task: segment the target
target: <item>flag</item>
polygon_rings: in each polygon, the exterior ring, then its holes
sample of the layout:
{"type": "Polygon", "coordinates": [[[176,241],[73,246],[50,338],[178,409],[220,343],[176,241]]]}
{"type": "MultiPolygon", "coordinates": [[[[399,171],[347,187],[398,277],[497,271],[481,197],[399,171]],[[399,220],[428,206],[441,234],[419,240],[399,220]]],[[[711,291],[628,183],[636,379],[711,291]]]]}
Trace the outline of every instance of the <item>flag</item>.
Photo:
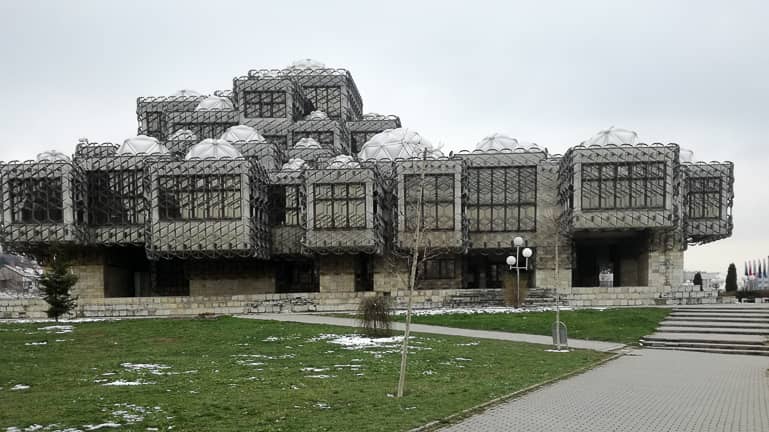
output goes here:
{"type": "Polygon", "coordinates": [[[744,264],[744,274],[746,277],[749,276],[747,261],[744,264]]]}

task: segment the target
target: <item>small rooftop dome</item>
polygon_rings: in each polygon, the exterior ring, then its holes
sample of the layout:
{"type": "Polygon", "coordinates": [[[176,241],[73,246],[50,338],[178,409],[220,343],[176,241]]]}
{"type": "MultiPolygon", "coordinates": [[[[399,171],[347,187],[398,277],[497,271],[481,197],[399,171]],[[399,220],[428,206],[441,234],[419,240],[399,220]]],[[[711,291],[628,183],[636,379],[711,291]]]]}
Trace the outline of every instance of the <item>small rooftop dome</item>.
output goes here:
{"type": "Polygon", "coordinates": [[[196,159],[215,159],[238,158],[242,157],[241,153],[227,141],[220,139],[212,139],[205,139],[199,143],[191,147],[185,157],[185,160],[196,159]]]}
{"type": "Polygon", "coordinates": [[[352,156],[346,155],[339,155],[329,160],[327,168],[334,169],[356,168],[360,168],[360,163],[354,160],[352,156]]]}
{"type": "Polygon", "coordinates": [[[517,139],[500,133],[495,133],[485,137],[477,143],[475,149],[482,151],[490,151],[513,150],[519,147],[519,143],[517,139]]]}
{"type": "Polygon", "coordinates": [[[168,154],[169,152],[166,147],[161,144],[156,138],[144,135],[138,135],[138,136],[126,139],[117,151],[117,155],[130,155],[153,154],[168,154]]]}
{"type": "Polygon", "coordinates": [[[293,61],[287,68],[294,69],[322,69],[327,68],[325,64],[319,61],[308,58],[304,58],[306,59],[301,59],[293,61]]]}
{"type": "Polygon", "coordinates": [[[397,128],[395,129],[389,129],[375,135],[362,146],[358,156],[360,160],[366,160],[370,159],[379,160],[387,160],[404,159],[422,156],[423,151],[427,150],[428,156],[434,157],[438,157],[442,156],[442,152],[419,134],[415,131],[404,128],[397,128]]]}
{"type": "Polygon", "coordinates": [[[323,111],[317,110],[316,111],[312,111],[311,113],[304,117],[304,120],[328,120],[329,118],[327,114],[323,111]]]}
{"type": "Polygon", "coordinates": [[[694,157],[694,153],[691,149],[680,148],[679,155],[679,161],[681,162],[688,163],[692,163],[696,161],[694,157]]]}
{"type": "Polygon", "coordinates": [[[306,163],[303,159],[299,158],[290,158],[287,163],[283,164],[281,171],[299,171],[306,168],[306,163]]]}
{"type": "Polygon", "coordinates": [[[245,125],[237,125],[231,127],[225,132],[222,134],[221,139],[231,143],[238,142],[266,142],[265,138],[259,134],[255,128],[245,125]]]}
{"type": "Polygon", "coordinates": [[[629,145],[635,144],[637,139],[637,134],[636,132],[624,129],[616,128],[612,126],[609,129],[601,131],[583,143],[585,145],[629,145]]]}
{"type": "Polygon", "coordinates": [[[56,150],[49,150],[39,153],[36,158],[37,161],[70,161],[70,157],[63,153],[56,150]]]}
{"type": "Polygon", "coordinates": [[[313,138],[306,137],[300,139],[294,146],[294,148],[303,149],[319,149],[323,147],[313,138]]]}
{"type": "Polygon", "coordinates": [[[229,98],[218,96],[213,95],[207,97],[200,102],[195,109],[195,111],[206,111],[215,110],[230,111],[235,109],[232,103],[229,98]]]}
{"type": "Polygon", "coordinates": [[[203,95],[194,90],[188,89],[180,89],[172,94],[172,96],[177,97],[198,97],[203,95]]]}
{"type": "Polygon", "coordinates": [[[168,140],[180,140],[197,141],[198,139],[197,135],[192,131],[188,129],[179,129],[170,136],[168,140]]]}

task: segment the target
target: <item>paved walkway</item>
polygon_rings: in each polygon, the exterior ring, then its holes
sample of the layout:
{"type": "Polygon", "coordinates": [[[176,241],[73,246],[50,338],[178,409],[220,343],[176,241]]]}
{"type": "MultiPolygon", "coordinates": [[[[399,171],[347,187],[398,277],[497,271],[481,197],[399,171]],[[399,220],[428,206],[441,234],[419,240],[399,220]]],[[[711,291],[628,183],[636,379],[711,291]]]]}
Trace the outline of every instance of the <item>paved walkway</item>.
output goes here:
{"type": "MultiPolygon", "coordinates": [[[[548,345],[552,345],[552,336],[546,336],[495,331],[474,330],[419,324],[411,324],[411,332],[424,333],[487,339],[504,340],[548,345]]],[[[359,327],[356,319],[335,317],[313,314],[278,313],[280,314],[258,314],[240,315],[241,318],[282,321],[315,324],[323,324],[354,327],[359,327]]],[[[597,350],[606,352],[621,349],[624,345],[618,343],[572,339],[568,340],[570,348],[597,350]]],[[[403,323],[394,323],[393,328],[397,330],[403,330],[403,323]]]]}
{"type": "Polygon", "coordinates": [[[446,428],[444,432],[477,432],[494,431],[605,432],[612,431],[635,432],[769,432],[769,361],[767,357],[656,350],[638,350],[586,373],[543,388],[493,408],[453,426],[446,428]]]}

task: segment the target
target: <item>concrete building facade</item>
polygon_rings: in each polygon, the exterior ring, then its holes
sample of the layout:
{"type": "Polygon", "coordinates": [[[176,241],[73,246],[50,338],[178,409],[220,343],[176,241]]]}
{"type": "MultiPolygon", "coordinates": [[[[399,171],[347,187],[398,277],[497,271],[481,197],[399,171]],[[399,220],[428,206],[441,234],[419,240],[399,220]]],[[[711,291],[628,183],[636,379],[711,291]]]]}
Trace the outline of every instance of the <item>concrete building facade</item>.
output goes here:
{"type": "Polygon", "coordinates": [[[676,144],[637,144],[620,130],[610,130],[559,155],[496,133],[483,139],[473,149],[446,155],[413,130],[402,127],[397,115],[363,114],[363,102],[350,72],[303,60],[281,70],[255,70],[234,79],[232,89],[205,96],[186,90],[169,97],[140,97],[137,101],[138,135],[121,144],[80,142],[71,157],[57,152],[44,152],[34,161],[3,163],[0,167],[3,247],[45,260],[54,249],[67,252],[80,279],[77,287],[84,309],[105,311],[104,305],[147,305],[162,297],[162,304],[227,305],[231,308],[268,308],[303,304],[328,309],[351,308],[361,296],[384,293],[403,301],[416,224],[422,228],[418,305],[428,307],[468,298],[486,299],[499,291],[508,272],[504,258],[511,253],[512,238],[520,235],[534,252],[521,279],[528,288],[559,289],[574,305],[647,304],[679,288],[683,281],[683,254],[688,246],[726,238],[732,233],[733,165],[729,162],[696,163],[676,144]],[[599,287],[600,274],[612,273],[613,287],[599,287]]]}

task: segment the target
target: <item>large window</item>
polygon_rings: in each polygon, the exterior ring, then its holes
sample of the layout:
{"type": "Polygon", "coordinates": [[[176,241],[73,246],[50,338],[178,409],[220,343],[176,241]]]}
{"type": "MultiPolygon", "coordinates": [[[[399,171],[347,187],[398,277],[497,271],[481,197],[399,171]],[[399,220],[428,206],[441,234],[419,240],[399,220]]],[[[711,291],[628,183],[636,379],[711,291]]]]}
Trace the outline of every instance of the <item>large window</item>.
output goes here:
{"type": "Polygon", "coordinates": [[[154,137],[162,140],[164,137],[164,130],[163,113],[156,111],[149,111],[145,113],[147,126],[146,135],[154,137]]]}
{"type": "Polygon", "coordinates": [[[245,116],[251,118],[279,118],[286,117],[286,93],[282,91],[246,91],[244,94],[244,106],[245,116]]]}
{"type": "Polygon", "coordinates": [[[239,124],[236,122],[178,122],[174,123],[174,130],[185,129],[191,130],[199,139],[212,138],[218,138],[231,127],[239,124]]]}
{"type": "Polygon", "coordinates": [[[126,170],[104,171],[92,171],[87,173],[87,204],[89,224],[96,226],[127,225],[144,224],[146,216],[142,184],[143,177],[141,170],[127,169],[126,170]]]}
{"type": "Polygon", "coordinates": [[[186,176],[160,176],[158,180],[159,184],[159,206],[160,220],[171,220],[240,219],[242,215],[241,180],[240,175],[188,175],[186,176]]]}
{"type": "Polygon", "coordinates": [[[469,170],[468,201],[467,211],[469,222],[469,229],[474,232],[531,231],[536,230],[536,196],[537,174],[536,167],[514,167],[474,168],[469,170]]]}
{"type": "Polygon", "coordinates": [[[314,228],[319,229],[333,229],[366,228],[366,211],[365,183],[355,183],[343,184],[314,184],[314,228]]]}
{"type": "Polygon", "coordinates": [[[687,189],[688,217],[694,219],[721,218],[721,179],[717,177],[708,177],[706,178],[693,178],[687,179],[687,189]]]}
{"type": "Polygon", "coordinates": [[[32,178],[10,179],[9,186],[12,214],[12,222],[17,223],[63,223],[63,217],[62,179],[57,177],[49,178],[32,178]]]}
{"type": "Polygon", "coordinates": [[[420,199],[420,190],[422,194],[422,227],[426,230],[451,230],[455,229],[454,212],[455,195],[454,190],[454,175],[450,174],[432,175],[425,175],[424,182],[420,188],[421,175],[404,175],[405,189],[405,213],[406,231],[415,231],[418,214],[418,203],[420,199]]]}
{"type": "Polygon", "coordinates": [[[341,118],[341,91],[340,87],[324,87],[304,86],[304,90],[307,97],[312,102],[315,109],[325,112],[330,118],[341,118]]]}
{"type": "Polygon", "coordinates": [[[631,163],[582,164],[582,209],[587,210],[610,209],[660,209],[665,207],[665,180],[666,166],[664,162],[639,162],[631,163]]]}
{"type": "Polygon", "coordinates": [[[422,278],[427,280],[432,279],[453,279],[455,276],[455,259],[429,259],[420,263],[420,271],[422,278]]]}
{"type": "Polygon", "coordinates": [[[277,185],[271,187],[270,202],[271,207],[270,220],[270,225],[296,226],[300,225],[301,204],[300,197],[299,186],[295,185],[277,185]]]}

